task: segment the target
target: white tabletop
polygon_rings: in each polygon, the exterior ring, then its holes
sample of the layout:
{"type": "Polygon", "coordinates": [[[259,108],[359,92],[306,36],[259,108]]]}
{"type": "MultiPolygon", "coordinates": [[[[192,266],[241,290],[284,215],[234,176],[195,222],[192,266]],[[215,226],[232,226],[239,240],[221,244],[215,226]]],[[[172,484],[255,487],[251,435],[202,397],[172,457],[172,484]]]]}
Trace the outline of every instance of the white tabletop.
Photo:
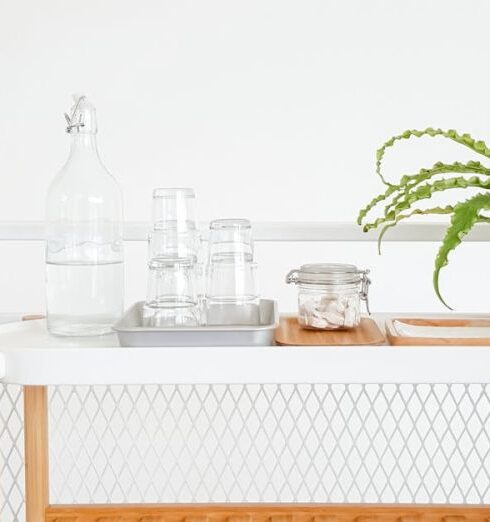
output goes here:
{"type": "Polygon", "coordinates": [[[4,383],[15,383],[25,385],[98,384],[269,383],[490,383],[490,347],[393,347],[389,346],[327,347],[267,347],[121,348],[115,335],[90,338],[67,339],[52,337],[48,334],[44,320],[0,324],[0,374],[4,383]]]}

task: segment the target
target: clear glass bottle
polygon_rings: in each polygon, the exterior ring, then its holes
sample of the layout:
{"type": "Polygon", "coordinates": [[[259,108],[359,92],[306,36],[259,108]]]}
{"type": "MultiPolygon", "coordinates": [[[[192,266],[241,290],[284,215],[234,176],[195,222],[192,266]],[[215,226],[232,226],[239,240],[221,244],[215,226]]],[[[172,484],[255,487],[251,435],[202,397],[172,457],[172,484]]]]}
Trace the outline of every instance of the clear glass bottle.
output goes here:
{"type": "Polygon", "coordinates": [[[110,333],[112,323],[122,315],[124,286],[122,229],[123,221],[121,191],[116,181],[102,163],[97,149],[96,138],[97,129],[95,108],[84,95],[75,98],[75,104],[70,115],[65,115],[68,124],[66,130],[71,137],[71,149],[67,162],[49,187],[46,202],[47,325],[51,334],[65,336],[100,335],[110,333]]]}

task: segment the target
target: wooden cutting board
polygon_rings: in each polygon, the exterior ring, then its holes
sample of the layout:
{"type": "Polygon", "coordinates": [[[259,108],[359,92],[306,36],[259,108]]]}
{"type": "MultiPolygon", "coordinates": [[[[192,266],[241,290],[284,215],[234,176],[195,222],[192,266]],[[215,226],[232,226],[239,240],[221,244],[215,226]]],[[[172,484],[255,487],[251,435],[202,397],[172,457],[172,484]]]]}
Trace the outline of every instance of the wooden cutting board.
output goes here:
{"type": "Polygon", "coordinates": [[[490,327],[490,319],[474,318],[465,318],[461,319],[453,318],[449,319],[407,318],[394,318],[386,321],[386,331],[388,340],[391,345],[400,346],[405,346],[409,345],[414,346],[446,346],[450,345],[469,346],[490,346],[490,338],[487,334],[480,337],[470,337],[466,338],[460,335],[457,337],[437,337],[436,335],[426,336],[413,336],[403,335],[399,333],[395,325],[396,320],[411,326],[430,327],[432,331],[438,328],[448,328],[455,327],[460,331],[465,328],[484,328],[486,332],[490,327]]]}
{"type": "Polygon", "coordinates": [[[385,340],[383,335],[375,321],[369,318],[362,318],[359,326],[353,329],[343,330],[308,330],[301,327],[298,322],[296,317],[286,316],[281,316],[279,324],[275,336],[276,343],[280,345],[311,346],[322,346],[377,345],[384,344],[385,340]]]}

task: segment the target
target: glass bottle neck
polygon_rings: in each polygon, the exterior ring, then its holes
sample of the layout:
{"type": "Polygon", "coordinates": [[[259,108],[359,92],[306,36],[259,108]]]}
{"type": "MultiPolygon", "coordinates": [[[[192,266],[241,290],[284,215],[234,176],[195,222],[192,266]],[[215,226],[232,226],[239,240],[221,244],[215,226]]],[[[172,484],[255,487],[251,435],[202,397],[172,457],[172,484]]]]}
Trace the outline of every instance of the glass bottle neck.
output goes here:
{"type": "Polygon", "coordinates": [[[72,133],[71,136],[71,147],[70,151],[72,155],[80,153],[85,154],[90,153],[94,154],[98,156],[97,142],[95,133],[72,133]]]}

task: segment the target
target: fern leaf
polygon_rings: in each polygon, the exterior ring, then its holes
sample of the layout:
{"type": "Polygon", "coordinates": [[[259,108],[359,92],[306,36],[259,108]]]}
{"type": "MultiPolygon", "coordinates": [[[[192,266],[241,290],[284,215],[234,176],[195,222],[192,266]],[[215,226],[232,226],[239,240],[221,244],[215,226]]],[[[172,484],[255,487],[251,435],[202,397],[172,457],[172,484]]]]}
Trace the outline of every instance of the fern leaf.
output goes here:
{"type": "Polygon", "coordinates": [[[357,220],[358,225],[362,225],[362,222],[369,212],[379,203],[387,199],[394,193],[398,191],[400,187],[397,185],[390,185],[385,192],[377,196],[370,201],[365,207],[361,209],[358,215],[357,220]]]}
{"type": "Polygon", "coordinates": [[[411,189],[425,181],[439,174],[457,173],[462,174],[482,174],[490,177],[490,169],[484,166],[480,162],[474,161],[470,161],[466,163],[455,162],[451,164],[439,162],[429,168],[423,168],[416,174],[403,176],[398,185],[389,185],[385,192],[375,197],[359,212],[357,220],[359,226],[370,211],[381,202],[386,200],[395,193],[397,193],[389,205],[385,209],[385,216],[391,209],[391,207],[403,198],[411,189]]]}
{"type": "Polygon", "coordinates": [[[387,206],[385,215],[396,215],[401,212],[410,208],[415,203],[425,199],[430,199],[435,193],[453,189],[463,189],[473,187],[486,189],[490,188],[490,179],[482,179],[476,175],[469,178],[465,178],[460,176],[438,180],[432,183],[417,186],[415,190],[409,191],[399,200],[395,204],[387,206]]]}
{"type": "Polygon", "coordinates": [[[381,167],[384,156],[387,149],[394,146],[398,142],[409,139],[413,137],[419,138],[425,136],[433,137],[438,136],[444,137],[452,140],[471,149],[475,152],[484,156],[490,159],[490,149],[483,140],[476,140],[468,134],[459,134],[455,129],[445,130],[439,128],[435,129],[430,127],[424,130],[416,130],[418,129],[407,130],[400,134],[392,137],[379,148],[376,153],[376,172],[385,185],[391,186],[392,184],[386,181],[381,172],[381,167]]]}
{"type": "Polygon", "coordinates": [[[459,203],[455,206],[453,215],[450,224],[436,258],[433,276],[433,284],[436,294],[440,300],[446,307],[451,309],[442,297],[440,292],[439,281],[440,273],[443,267],[447,266],[449,254],[461,243],[464,238],[478,221],[482,220],[480,214],[481,210],[490,210],[490,194],[481,193],[463,202],[459,203]]]}
{"type": "Polygon", "coordinates": [[[410,176],[403,176],[399,186],[401,191],[393,198],[390,204],[385,207],[385,214],[395,207],[398,202],[409,195],[410,191],[412,190],[423,182],[428,180],[439,174],[447,174],[451,173],[462,174],[482,174],[490,177],[490,170],[482,165],[478,162],[471,161],[465,164],[459,162],[455,162],[452,164],[447,164],[439,162],[434,165],[431,169],[421,169],[418,175],[410,176]]]}
{"type": "Polygon", "coordinates": [[[378,240],[378,253],[381,254],[381,243],[386,232],[391,228],[397,225],[401,221],[409,218],[416,215],[445,215],[453,213],[455,207],[449,205],[445,207],[435,207],[427,209],[416,209],[408,213],[403,214],[399,214],[393,221],[385,225],[382,229],[379,235],[378,240]]]}
{"type": "Polygon", "coordinates": [[[388,205],[383,216],[378,218],[373,222],[364,225],[363,230],[365,232],[379,227],[380,225],[394,221],[400,213],[411,209],[412,205],[426,199],[430,199],[434,193],[457,188],[468,188],[472,187],[481,188],[490,188],[490,179],[483,180],[476,176],[466,178],[458,176],[456,177],[436,181],[431,184],[428,183],[417,187],[414,191],[407,193],[404,198],[393,205],[388,205]]]}

